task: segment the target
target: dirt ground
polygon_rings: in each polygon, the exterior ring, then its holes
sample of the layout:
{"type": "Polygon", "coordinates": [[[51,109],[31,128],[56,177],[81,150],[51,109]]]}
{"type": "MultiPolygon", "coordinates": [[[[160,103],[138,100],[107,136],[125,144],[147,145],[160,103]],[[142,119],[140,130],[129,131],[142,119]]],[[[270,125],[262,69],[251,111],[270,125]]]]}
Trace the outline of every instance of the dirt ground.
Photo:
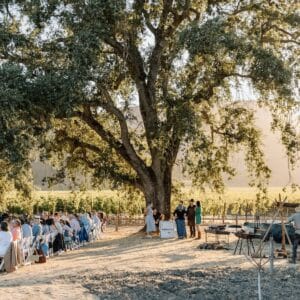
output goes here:
{"type": "MultiPolygon", "coordinates": [[[[36,264],[24,267],[13,273],[0,275],[0,299],[31,299],[158,299],[256,299],[257,273],[251,263],[242,255],[233,255],[234,240],[231,245],[231,250],[198,250],[199,241],[192,239],[179,240],[175,239],[167,240],[162,240],[158,238],[147,239],[141,234],[137,234],[139,228],[133,227],[121,227],[119,232],[115,232],[113,228],[108,228],[103,238],[99,241],[88,245],[80,249],[65,253],[57,257],[49,259],[46,264],[36,264]]],[[[272,278],[267,267],[262,276],[263,299],[300,299],[300,281],[299,268],[289,265],[286,260],[279,260],[274,263],[276,271],[272,278]]]]}

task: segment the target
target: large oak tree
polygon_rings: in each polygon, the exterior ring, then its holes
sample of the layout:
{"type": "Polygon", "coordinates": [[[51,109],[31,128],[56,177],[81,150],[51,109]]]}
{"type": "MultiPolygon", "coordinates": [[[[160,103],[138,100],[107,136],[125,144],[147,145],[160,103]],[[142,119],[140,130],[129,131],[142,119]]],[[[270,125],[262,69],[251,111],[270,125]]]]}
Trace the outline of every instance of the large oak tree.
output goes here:
{"type": "Polygon", "coordinates": [[[274,117],[273,128],[279,128],[291,162],[294,163],[297,144],[287,113],[294,108],[298,96],[295,84],[299,59],[299,8],[297,1],[247,0],[128,0],[52,0],[10,1],[0,3],[1,16],[0,41],[0,73],[1,133],[0,148],[3,158],[22,168],[27,165],[31,150],[38,146],[45,159],[55,158],[59,169],[58,178],[88,170],[96,185],[104,180],[135,187],[143,193],[147,202],[151,202],[163,212],[169,215],[172,180],[172,170],[180,154],[181,162],[199,185],[222,189],[224,175],[233,176],[236,172],[230,165],[230,154],[243,148],[246,162],[253,179],[251,183],[263,188],[270,171],[264,162],[259,133],[255,126],[254,113],[247,103],[236,97],[234,90],[242,89],[246,99],[252,89],[261,104],[267,104],[274,117]]]}

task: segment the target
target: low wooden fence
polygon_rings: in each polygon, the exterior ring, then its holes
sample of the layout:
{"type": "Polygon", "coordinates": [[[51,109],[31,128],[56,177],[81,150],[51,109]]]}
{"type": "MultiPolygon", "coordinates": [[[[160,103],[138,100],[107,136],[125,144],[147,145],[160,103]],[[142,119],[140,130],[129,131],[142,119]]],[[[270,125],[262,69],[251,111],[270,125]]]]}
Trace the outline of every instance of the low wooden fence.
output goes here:
{"type": "MultiPolygon", "coordinates": [[[[203,226],[211,224],[232,224],[241,225],[246,222],[257,222],[264,223],[270,221],[272,217],[271,214],[269,217],[268,215],[260,216],[259,220],[254,217],[256,216],[234,215],[228,215],[224,218],[222,217],[206,216],[202,216],[202,224],[203,226]]],[[[109,217],[109,224],[111,225],[126,226],[144,226],[145,224],[145,218],[140,216],[135,217],[123,216],[112,215],[110,216],[109,217]]],[[[278,220],[279,222],[279,217],[278,220]]]]}
{"type": "Polygon", "coordinates": [[[115,216],[110,216],[109,219],[109,224],[111,225],[128,226],[144,226],[145,222],[145,219],[141,217],[127,217],[119,216],[121,217],[115,216]]]}

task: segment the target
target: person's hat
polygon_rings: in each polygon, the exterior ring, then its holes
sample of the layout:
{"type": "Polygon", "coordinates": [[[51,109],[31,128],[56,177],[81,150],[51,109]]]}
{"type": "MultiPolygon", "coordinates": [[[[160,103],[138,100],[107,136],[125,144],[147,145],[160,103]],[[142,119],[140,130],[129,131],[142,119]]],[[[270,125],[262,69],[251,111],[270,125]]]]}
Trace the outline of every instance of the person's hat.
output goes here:
{"type": "Polygon", "coordinates": [[[295,210],[296,212],[300,212],[300,206],[299,206],[295,208],[295,210]]]}
{"type": "Polygon", "coordinates": [[[40,216],[39,215],[35,215],[34,218],[35,219],[40,219],[40,216]]]}

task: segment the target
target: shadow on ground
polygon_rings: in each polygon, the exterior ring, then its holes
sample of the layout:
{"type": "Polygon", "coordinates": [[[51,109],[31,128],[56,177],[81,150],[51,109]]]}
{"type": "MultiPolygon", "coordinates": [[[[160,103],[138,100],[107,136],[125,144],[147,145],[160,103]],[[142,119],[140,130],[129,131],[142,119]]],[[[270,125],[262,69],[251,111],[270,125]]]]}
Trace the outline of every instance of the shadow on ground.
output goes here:
{"type": "MultiPolygon", "coordinates": [[[[253,270],[247,271],[236,268],[211,268],[204,270],[195,269],[189,270],[175,270],[160,272],[141,272],[137,273],[121,272],[104,275],[94,275],[90,277],[85,277],[83,286],[92,294],[96,296],[100,299],[217,299],[257,299],[257,289],[256,272],[253,270]]],[[[285,271],[278,271],[272,280],[268,273],[263,274],[262,279],[262,287],[264,299],[299,299],[300,291],[299,282],[300,278],[299,274],[290,275],[285,271]]],[[[78,281],[78,276],[72,280],[78,281]]]]}

